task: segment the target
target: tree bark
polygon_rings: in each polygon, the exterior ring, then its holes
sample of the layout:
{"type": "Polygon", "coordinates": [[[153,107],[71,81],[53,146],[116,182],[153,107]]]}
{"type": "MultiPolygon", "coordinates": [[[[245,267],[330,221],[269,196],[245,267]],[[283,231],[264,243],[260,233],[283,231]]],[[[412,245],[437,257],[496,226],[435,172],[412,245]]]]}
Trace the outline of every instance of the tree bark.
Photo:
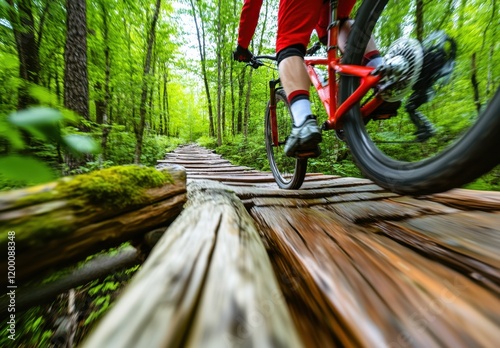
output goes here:
{"type": "MultiPolygon", "coordinates": [[[[67,33],[64,57],[65,61],[64,86],[64,103],[65,107],[76,112],[86,120],[90,120],[89,115],[89,96],[88,77],[87,54],[87,32],[86,9],[86,0],[66,0],[67,20],[67,33]]],[[[82,131],[89,131],[89,127],[83,124],[79,126],[82,131]]]]}
{"type": "Polygon", "coordinates": [[[39,80],[40,67],[39,56],[39,47],[43,24],[38,29],[39,38],[36,37],[35,22],[33,11],[33,5],[31,0],[22,0],[15,2],[12,0],[6,0],[11,7],[9,13],[10,21],[13,29],[19,61],[19,74],[23,81],[19,87],[18,104],[18,109],[24,109],[31,105],[36,104],[36,100],[29,95],[28,90],[29,83],[38,84],[39,80]]]}
{"type": "Polygon", "coordinates": [[[141,159],[144,131],[146,120],[146,114],[147,112],[146,107],[148,92],[148,77],[150,76],[151,62],[153,47],[155,42],[156,26],[158,20],[161,4],[161,0],[156,0],[155,10],[151,26],[148,32],[147,51],[144,68],[141,97],[140,106],[140,120],[136,132],[136,143],[134,163],[139,164],[141,159]]]}
{"type": "Polygon", "coordinates": [[[209,136],[213,137],[215,135],[214,120],[211,95],[208,82],[208,78],[206,66],[206,55],[205,32],[204,23],[201,11],[197,11],[200,13],[201,27],[201,34],[200,31],[200,25],[198,24],[197,13],[195,5],[193,0],[190,0],[197,36],[198,46],[200,54],[200,58],[202,70],[202,74],[208,106],[209,122],[209,136]]]}
{"type": "Polygon", "coordinates": [[[481,105],[479,87],[479,83],[477,77],[476,53],[474,52],[471,57],[471,82],[473,90],[473,94],[474,102],[476,109],[477,113],[479,114],[481,109],[481,105]]]}

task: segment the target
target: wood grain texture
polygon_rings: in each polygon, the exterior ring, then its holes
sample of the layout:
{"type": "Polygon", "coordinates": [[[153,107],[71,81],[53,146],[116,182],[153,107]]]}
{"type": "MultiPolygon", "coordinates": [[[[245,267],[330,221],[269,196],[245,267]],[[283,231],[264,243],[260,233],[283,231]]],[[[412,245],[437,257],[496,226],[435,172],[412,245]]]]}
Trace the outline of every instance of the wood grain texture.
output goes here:
{"type": "MultiPolygon", "coordinates": [[[[281,190],[273,183],[262,179],[266,174],[223,164],[224,172],[211,173],[209,168],[220,168],[207,163],[202,169],[191,163],[186,170],[192,184],[200,178],[222,182],[240,198],[254,220],[265,246],[298,333],[305,347],[498,347],[500,335],[500,193],[458,189],[436,195],[420,197],[401,196],[387,191],[365,179],[330,176],[308,175],[300,190],[281,190]]],[[[206,150],[194,145],[178,148],[178,154],[186,151],[193,160],[207,156],[206,150]]]]}
{"type": "Polygon", "coordinates": [[[253,222],[241,203],[231,191],[217,184],[202,182],[189,185],[189,204],[155,247],[146,262],[116,304],[97,329],[85,343],[83,347],[218,347],[225,346],[248,347],[300,347],[301,343],[298,336],[275,277],[264,247],[253,222]]]}

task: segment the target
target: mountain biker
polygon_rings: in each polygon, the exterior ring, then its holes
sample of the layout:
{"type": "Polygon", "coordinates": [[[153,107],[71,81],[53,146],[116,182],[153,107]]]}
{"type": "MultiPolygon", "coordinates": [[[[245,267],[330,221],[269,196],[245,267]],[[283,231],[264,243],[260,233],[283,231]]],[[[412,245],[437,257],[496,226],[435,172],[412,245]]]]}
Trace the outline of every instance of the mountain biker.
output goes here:
{"type": "MultiPolygon", "coordinates": [[[[303,61],[311,34],[315,28],[321,42],[326,43],[327,29],[329,22],[329,2],[321,0],[280,0],[278,12],[278,25],[276,47],[278,65],[280,80],[288,99],[294,122],[291,134],[288,138],[284,149],[287,156],[294,156],[306,153],[308,157],[317,157],[320,153],[318,144],[322,141],[321,132],[317,124],[316,118],[312,114],[309,96],[310,80],[303,61]]],[[[249,62],[253,56],[248,47],[256,29],[263,0],[245,0],[241,13],[239,25],[237,47],[233,54],[234,59],[241,62],[249,62]]],[[[348,19],[356,0],[339,0],[337,15],[342,24],[339,36],[339,45],[342,49],[345,45],[351,24],[348,19]]],[[[370,66],[376,66],[382,63],[382,59],[372,39],[365,52],[365,63],[370,66]]]]}

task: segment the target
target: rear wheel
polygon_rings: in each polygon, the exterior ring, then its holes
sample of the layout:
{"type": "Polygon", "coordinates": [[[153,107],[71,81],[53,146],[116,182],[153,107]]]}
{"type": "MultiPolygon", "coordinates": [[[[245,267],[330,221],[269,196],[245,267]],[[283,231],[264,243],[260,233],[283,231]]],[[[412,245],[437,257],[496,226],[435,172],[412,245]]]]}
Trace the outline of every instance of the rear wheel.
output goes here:
{"type": "MultiPolygon", "coordinates": [[[[425,93],[420,94],[427,100],[416,110],[428,120],[418,117],[415,122],[415,109],[407,107],[416,100],[414,95],[422,86],[418,82],[408,94],[402,97],[402,106],[398,111],[398,116],[385,120],[369,122],[366,126],[360,114],[360,106],[353,107],[344,120],[343,127],[348,145],[357,164],[365,175],[380,185],[393,191],[408,194],[428,194],[461,186],[489,171],[500,162],[500,79],[500,46],[496,43],[495,24],[499,19],[495,8],[478,0],[470,2],[427,2],[424,6],[425,26],[418,28],[414,25],[417,14],[412,1],[364,1],[359,10],[342,61],[347,64],[361,64],[368,37],[373,33],[383,55],[391,43],[398,39],[397,32],[415,38],[419,36],[432,38],[438,30],[446,33],[456,45],[455,64],[452,73],[447,75],[448,83],[431,74],[433,68],[439,67],[439,62],[430,59],[428,40],[418,40],[424,43],[423,50],[422,74],[429,73],[421,83],[432,81],[431,88],[424,88],[425,93]],[[433,135],[425,141],[418,138],[416,124],[421,121],[433,126],[433,135]]],[[[344,100],[360,85],[357,78],[342,76],[340,84],[340,101],[344,100]]]]}
{"type": "Polygon", "coordinates": [[[269,105],[267,106],[265,116],[265,134],[267,155],[274,178],[279,187],[283,189],[298,189],[303,183],[307,167],[307,159],[302,159],[285,156],[284,147],[287,138],[291,131],[293,120],[285,93],[282,89],[277,89],[275,94],[276,98],[276,115],[278,138],[278,143],[274,145],[272,137],[271,116],[269,105]]]}

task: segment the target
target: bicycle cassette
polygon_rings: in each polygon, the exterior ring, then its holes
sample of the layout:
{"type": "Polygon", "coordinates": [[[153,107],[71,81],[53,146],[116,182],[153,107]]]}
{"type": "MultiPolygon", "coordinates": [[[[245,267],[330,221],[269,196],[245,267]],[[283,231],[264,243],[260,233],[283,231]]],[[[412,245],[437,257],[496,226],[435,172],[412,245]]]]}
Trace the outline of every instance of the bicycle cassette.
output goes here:
{"type": "Polygon", "coordinates": [[[412,88],[419,78],[422,68],[424,56],[422,46],[418,40],[409,38],[400,38],[393,43],[384,57],[384,63],[377,70],[383,74],[383,78],[379,87],[379,94],[385,101],[392,102],[399,101],[412,90],[412,88]]]}

